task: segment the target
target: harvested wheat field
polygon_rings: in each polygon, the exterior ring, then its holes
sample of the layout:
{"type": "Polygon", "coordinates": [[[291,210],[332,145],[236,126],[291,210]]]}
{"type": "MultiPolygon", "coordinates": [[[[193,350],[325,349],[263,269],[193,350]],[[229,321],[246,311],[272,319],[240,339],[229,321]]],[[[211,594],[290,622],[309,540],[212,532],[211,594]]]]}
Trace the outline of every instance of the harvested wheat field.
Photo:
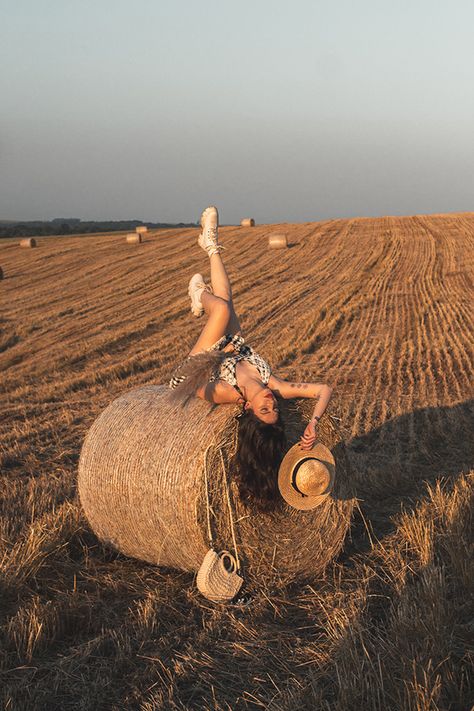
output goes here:
{"type": "Polygon", "coordinates": [[[208,267],[191,229],[149,231],[133,250],[121,234],[39,239],[35,250],[20,250],[15,240],[0,243],[0,262],[3,266],[0,363],[3,381],[1,412],[1,532],[0,707],[10,710],[58,710],[255,709],[463,711],[472,705],[472,509],[473,333],[471,328],[474,213],[329,221],[304,224],[221,228],[221,236],[245,335],[282,376],[330,382],[336,390],[328,410],[340,417],[359,503],[344,548],[321,575],[281,588],[267,588],[245,609],[215,605],[200,597],[191,573],[159,568],[113,552],[99,543],[81,513],[76,490],[78,458],[87,429],[108,404],[126,390],[164,381],[190,348],[203,322],[190,315],[187,293],[189,276],[208,267]],[[288,250],[268,250],[268,233],[282,230],[288,237],[288,250]]]}

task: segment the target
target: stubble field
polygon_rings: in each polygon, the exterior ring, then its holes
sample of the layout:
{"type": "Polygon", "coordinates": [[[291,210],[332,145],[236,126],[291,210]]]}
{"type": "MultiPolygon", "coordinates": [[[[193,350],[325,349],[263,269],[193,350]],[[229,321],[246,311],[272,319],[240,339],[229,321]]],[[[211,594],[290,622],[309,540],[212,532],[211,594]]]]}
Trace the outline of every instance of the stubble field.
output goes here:
{"type": "Polygon", "coordinates": [[[76,495],[77,464],[84,435],[98,414],[119,394],[142,384],[166,382],[174,366],[189,351],[203,323],[189,312],[187,284],[192,272],[209,270],[193,229],[152,231],[141,245],[127,245],[123,234],[40,239],[37,249],[19,249],[17,240],[0,242],[0,264],[3,268],[0,353],[2,387],[0,437],[0,708],[38,710],[272,709],[465,711],[473,704],[472,673],[472,587],[473,391],[472,268],[474,213],[463,214],[340,220],[293,225],[221,228],[221,242],[245,336],[283,377],[327,381],[336,388],[330,408],[340,418],[353,468],[359,505],[343,553],[328,567],[325,576],[288,589],[267,591],[245,609],[214,606],[199,596],[190,574],[161,569],[115,554],[99,544],[84,520],[76,495]],[[290,248],[269,251],[266,236],[274,229],[287,231],[290,248]]]}

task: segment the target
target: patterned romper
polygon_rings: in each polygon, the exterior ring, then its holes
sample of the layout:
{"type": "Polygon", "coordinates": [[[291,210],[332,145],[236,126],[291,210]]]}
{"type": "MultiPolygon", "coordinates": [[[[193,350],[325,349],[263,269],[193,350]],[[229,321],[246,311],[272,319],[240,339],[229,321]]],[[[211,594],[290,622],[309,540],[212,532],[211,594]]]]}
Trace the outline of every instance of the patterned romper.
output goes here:
{"type": "MultiPolygon", "coordinates": [[[[236,372],[236,366],[238,362],[244,360],[250,363],[256,367],[263,384],[267,386],[271,373],[271,368],[269,364],[245,342],[243,336],[226,334],[207,350],[223,350],[231,343],[234,350],[228,354],[217,369],[210,378],[209,382],[213,382],[219,380],[223,380],[235,388],[242,398],[243,394],[237,383],[236,372]]],[[[186,376],[176,374],[172,376],[168,386],[172,389],[176,388],[180,383],[184,381],[186,376]]]]}

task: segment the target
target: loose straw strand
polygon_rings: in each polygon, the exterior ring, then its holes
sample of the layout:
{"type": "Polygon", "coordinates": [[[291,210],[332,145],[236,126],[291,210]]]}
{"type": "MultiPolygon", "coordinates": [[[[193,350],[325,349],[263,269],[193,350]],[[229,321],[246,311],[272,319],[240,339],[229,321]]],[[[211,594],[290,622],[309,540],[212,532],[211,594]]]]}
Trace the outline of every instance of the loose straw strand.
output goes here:
{"type": "Polygon", "coordinates": [[[235,555],[238,571],[240,568],[240,562],[238,554],[237,544],[234,529],[232,511],[230,497],[226,473],[224,460],[221,448],[219,448],[219,452],[221,461],[223,477],[225,486],[229,511],[230,523],[235,555]]]}
{"type": "Polygon", "coordinates": [[[208,531],[209,542],[211,548],[214,549],[214,544],[212,534],[211,524],[210,519],[210,506],[208,484],[208,452],[212,445],[209,445],[206,449],[204,455],[204,469],[206,492],[206,508],[208,531]]]}

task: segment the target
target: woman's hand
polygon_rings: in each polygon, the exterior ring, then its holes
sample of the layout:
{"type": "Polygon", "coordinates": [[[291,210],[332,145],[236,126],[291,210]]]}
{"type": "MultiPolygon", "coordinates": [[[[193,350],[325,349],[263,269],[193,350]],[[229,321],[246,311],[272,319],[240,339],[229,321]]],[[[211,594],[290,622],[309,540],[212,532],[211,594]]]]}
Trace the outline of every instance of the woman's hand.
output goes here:
{"type": "Polygon", "coordinates": [[[300,445],[301,449],[305,450],[310,450],[313,446],[316,439],[316,420],[311,420],[308,424],[300,440],[300,445]]]}

